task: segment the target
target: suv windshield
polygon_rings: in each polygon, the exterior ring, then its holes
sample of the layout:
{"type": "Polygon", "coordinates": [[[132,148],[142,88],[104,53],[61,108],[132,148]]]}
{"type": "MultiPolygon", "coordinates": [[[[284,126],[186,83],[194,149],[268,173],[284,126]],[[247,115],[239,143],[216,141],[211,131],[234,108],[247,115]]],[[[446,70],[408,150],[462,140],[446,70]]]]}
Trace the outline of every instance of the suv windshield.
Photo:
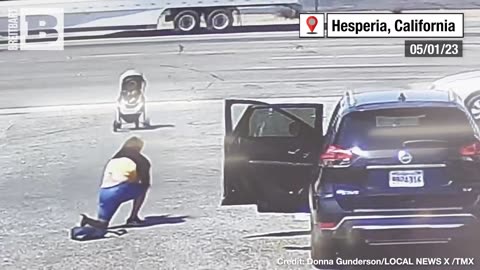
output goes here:
{"type": "Polygon", "coordinates": [[[381,110],[353,112],[344,117],[340,125],[338,135],[334,143],[344,148],[358,147],[365,150],[392,149],[396,149],[400,148],[410,141],[437,141],[446,143],[450,146],[456,146],[470,142],[475,139],[475,132],[467,115],[462,111],[456,108],[450,107],[443,108],[433,107],[424,107],[420,108],[382,109],[381,110]]]}

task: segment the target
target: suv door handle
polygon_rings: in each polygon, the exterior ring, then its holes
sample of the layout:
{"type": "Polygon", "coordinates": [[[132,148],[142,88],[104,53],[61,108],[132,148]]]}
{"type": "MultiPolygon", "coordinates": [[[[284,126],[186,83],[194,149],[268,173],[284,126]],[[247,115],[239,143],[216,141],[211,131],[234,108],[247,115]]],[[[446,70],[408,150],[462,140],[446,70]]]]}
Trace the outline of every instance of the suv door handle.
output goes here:
{"type": "Polygon", "coordinates": [[[288,151],[288,154],[293,155],[297,154],[301,149],[300,148],[293,151],[288,151]]]}

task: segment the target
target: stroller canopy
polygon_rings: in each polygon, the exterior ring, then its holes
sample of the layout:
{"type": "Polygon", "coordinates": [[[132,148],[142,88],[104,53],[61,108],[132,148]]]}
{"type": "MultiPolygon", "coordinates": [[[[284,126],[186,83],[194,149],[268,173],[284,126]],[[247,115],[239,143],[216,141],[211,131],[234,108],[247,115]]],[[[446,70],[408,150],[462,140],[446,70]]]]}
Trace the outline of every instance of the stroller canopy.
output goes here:
{"type": "Polygon", "coordinates": [[[146,81],[142,73],[136,70],[131,69],[126,71],[120,76],[120,80],[119,84],[121,93],[134,91],[137,92],[137,91],[143,94],[145,90],[146,82],[146,81]]]}

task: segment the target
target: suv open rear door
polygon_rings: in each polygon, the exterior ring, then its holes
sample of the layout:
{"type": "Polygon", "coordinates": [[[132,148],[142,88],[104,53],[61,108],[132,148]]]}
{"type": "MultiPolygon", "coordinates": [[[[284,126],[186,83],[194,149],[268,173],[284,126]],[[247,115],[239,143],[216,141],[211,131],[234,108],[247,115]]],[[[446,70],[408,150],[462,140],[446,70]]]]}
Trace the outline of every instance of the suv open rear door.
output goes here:
{"type": "Polygon", "coordinates": [[[284,212],[288,213],[308,211],[308,187],[317,175],[319,154],[323,139],[323,104],[271,104],[248,100],[226,100],[225,105],[224,173],[224,191],[222,205],[233,205],[256,204],[259,212],[284,212]],[[242,105],[246,108],[235,125],[232,117],[235,105],[242,105]]]}

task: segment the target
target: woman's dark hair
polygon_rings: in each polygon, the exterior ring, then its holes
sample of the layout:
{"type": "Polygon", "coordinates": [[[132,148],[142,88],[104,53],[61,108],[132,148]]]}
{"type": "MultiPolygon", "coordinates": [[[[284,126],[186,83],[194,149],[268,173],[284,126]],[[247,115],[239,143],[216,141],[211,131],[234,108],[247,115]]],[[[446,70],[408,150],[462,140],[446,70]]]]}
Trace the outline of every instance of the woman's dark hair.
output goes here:
{"type": "Polygon", "coordinates": [[[144,141],[140,138],[136,136],[132,136],[124,142],[121,148],[121,150],[135,150],[139,152],[143,149],[144,145],[144,141]]]}

